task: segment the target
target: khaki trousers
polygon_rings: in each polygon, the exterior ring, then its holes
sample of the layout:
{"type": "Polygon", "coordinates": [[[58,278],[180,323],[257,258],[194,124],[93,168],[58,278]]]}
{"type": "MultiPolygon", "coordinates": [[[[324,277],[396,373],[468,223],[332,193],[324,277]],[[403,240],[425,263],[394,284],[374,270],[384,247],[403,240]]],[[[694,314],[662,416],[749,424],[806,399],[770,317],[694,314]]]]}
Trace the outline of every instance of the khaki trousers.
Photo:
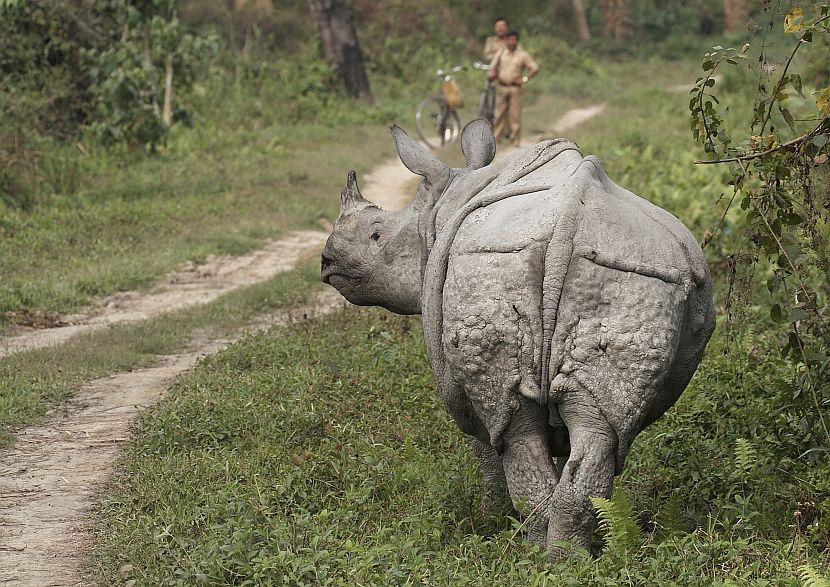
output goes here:
{"type": "Polygon", "coordinates": [[[497,141],[501,140],[510,131],[512,145],[518,146],[521,138],[521,120],[522,98],[522,88],[518,86],[509,86],[498,84],[496,86],[496,102],[494,115],[495,121],[494,133],[497,141]]]}

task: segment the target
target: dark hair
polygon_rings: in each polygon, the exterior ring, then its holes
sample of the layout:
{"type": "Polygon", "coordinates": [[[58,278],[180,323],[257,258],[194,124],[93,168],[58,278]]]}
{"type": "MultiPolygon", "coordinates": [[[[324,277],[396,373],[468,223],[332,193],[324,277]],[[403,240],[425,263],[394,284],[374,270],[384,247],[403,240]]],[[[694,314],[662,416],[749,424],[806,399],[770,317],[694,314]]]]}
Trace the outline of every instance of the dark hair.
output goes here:
{"type": "Polygon", "coordinates": [[[493,26],[497,23],[501,21],[502,21],[509,25],[509,20],[505,17],[502,16],[495,18],[492,23],[493,26]]]}
{"type": "Polygon", "coordinates": [[[520,35],[518,31],[514,30],[509,32],[508,32],[506,36],[509,37],[516,37],[517,41],[520,37],[520,35]]]}

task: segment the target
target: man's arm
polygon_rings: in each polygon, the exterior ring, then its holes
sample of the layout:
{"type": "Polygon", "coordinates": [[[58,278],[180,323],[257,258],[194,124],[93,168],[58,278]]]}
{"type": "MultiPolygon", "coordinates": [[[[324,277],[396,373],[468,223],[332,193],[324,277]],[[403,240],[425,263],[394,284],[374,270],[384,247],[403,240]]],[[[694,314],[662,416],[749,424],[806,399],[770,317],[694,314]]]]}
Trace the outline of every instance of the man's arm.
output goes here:
{"type": "Polygon", "coordinates": [[[498,73],[498,68],[500,57],[501,51],[505,49],[503,47],[495,52],[489,64],[489,68],[487,74],[488,80],[493,80],[497,77],[498,73]]]}
{"type": "Polygon", "coordinates": [[[485,42],[483,52],[484,59],[489,62],[493,59],[497,50],[497,44],[492,37],[488,37],[485,42]]]}
{"type": "Polygon", "coordinates": [[[523,65],[527,69],[527,73],[521,77],[521,84],[527,83],[527,82],[539,73],[540,67],[530,55],[529,53],[525,53],[526,56],[523,65]]]}

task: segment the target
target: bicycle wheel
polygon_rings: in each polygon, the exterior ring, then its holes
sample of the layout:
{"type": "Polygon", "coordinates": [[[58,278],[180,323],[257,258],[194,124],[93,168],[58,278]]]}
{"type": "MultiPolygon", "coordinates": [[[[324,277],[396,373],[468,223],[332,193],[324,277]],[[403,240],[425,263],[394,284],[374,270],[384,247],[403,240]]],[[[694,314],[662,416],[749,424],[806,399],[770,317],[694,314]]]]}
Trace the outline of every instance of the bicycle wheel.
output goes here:
{"type": "Polygon", "coordinates": [[[421,102],[417,108],[415,118],[417,132],[421,140],[431,148],[436,149],[449,142],[454,142],[457,138],[461,126],[457,115],[454,110],[449,109],[444,100],[437,97],[430,97],[421,102]]]}
{"type": "Polygon", "coordinates": [[[494,124],[495,96],[495,89],[491,86],[481,92],[479,103],[479,117],[486,119],[492,124],[494,124]]]}

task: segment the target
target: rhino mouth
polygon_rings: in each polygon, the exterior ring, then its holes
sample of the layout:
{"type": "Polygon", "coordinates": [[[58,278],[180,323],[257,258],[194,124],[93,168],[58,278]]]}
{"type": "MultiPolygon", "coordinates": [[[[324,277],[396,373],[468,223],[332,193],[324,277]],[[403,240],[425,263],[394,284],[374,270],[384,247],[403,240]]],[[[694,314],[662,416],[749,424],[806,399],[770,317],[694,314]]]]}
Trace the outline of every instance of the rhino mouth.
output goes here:
{"type": "Polygon", "coordinates": [[[336,264],[333,259],[323,254],[321,257],[321,281],[336,288],[343,285],[347,282],[348,278],[336,264]]]}

